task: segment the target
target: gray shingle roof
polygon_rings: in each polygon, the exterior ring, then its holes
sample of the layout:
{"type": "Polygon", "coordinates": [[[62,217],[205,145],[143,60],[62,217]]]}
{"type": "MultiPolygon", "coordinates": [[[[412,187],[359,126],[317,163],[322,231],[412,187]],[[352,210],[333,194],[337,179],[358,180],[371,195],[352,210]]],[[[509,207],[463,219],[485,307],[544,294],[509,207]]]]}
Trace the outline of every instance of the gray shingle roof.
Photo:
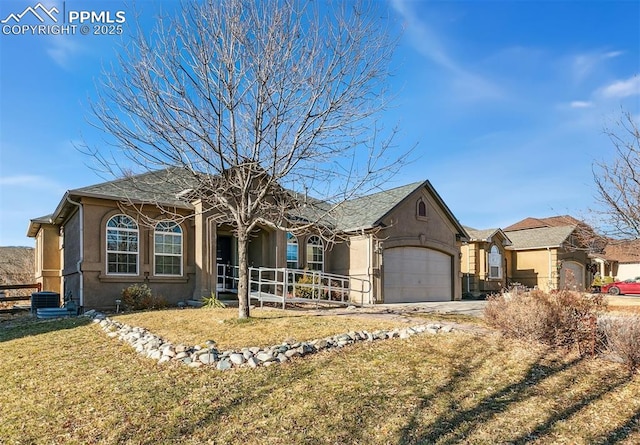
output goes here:
{"type": "Polygon", "coordinates": [[[135,202],[156,202],[166,205],[189,208],[190,203],[179,194],[195,186],[194,178],[182,169],[172,168],[130,176],[124,178],[80,188],[68,191],[70,195],[102,197],[135,202]]]}
{"type": "MultiPolygon", "coordinates": [[[[58,220],[63,220],[74,206],[67,202],[67,196],[73,199],[84,196],[133,202],[137,203],[154,202],[164,205],[186,208],[192,208],[187,191],[198,187],[196,178],[187,171],[179,168],[171,168],[127,177],[68,191],[53,215],[58,220]]],[[[330,204],[310,197],[310,206],[297,208],[293,213],[298,213],[301,219],[312,221],[323,215],[323,223],[342,231],[352,231],[373,228],[395,207],[420,187],[426,187],[446,212],[462,237],[466,238],[467,234],[428,181],[413,183],[350,200],[339,205],[336,210],[327,216],[326,211],[330,208],[330,204]]]]}
{"type": "Polygon", "coordinates": [[[572,233],[576,227],[574,226],[560,226],[558,227],[546,227],[521,230],[505,232],[512,242],[511,250],[519,250],[560,246],[572,233]]]}
{"type": "Polygon", "coordinates": [[[343,231],[352,231],[372,228],[389,212],[404,199],[424,184],[424,182],[417,182],[368,195],[348,201],[340,205],[336,212],[337,228],[343,231]]]}
{"type": "Polygon", "coordinates": [[[469,235],[471,241],[485,241],[492,236],[501,229],[498,228],[482,229],[483,230],[474,229],[464,226],[465,229],[469,235]]]}

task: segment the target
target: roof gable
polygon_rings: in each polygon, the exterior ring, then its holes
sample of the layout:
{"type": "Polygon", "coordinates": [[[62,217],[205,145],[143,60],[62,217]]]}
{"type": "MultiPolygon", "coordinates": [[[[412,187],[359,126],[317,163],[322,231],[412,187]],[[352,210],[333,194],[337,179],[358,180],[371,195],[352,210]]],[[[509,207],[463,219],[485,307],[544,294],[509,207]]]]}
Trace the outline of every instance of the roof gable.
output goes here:
{"type": "Polygon", "coordinates": [[[372,228],[391,211],[405,199],[424,184],[423,183],[414,183],[375,193],[347,201],[341,204],[336,211],[336,218],[338,222],[338,229],[345,231],[353,231],[372,228]]]}
{"type": "Polygon", "coordinates": [[[461,238],[468,238],[468,234],[447,206],[428,180],[426,181],[413,183],[368,195],[345,202],[339,206],[336,218],[338,229],[345,232],[370,229],[380,225],[385,217],[418,190],[425,189],[434,200],[458,233],[461,238]]]}
{"type": "Polygon", "coordinates": [[[467,227],[464,227],[468,234],[471,242],[488,242],[497,236],[502,238],[504,241],[504,245],[511,245],[511,241],[509,237],[499,228],[492,228],[480,230],[467,227]]]}

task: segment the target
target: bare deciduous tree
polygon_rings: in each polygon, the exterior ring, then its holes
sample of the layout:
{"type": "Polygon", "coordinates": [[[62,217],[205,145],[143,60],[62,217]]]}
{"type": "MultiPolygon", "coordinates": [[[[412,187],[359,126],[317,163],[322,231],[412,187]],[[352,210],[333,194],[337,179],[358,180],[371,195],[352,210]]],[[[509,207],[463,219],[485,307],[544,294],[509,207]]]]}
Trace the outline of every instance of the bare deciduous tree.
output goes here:
{"type": "Polygon", "coordinates": [[[593,166],[593,176],[596,187],[596,200],[601,207],[593,211],[602,219],[602,230],[611,237],[633,239],[640,238],[640,132],[638,124],[630,112],[623,112],[622,118],[618,121],[616,129],[609,129],[605,130],[615,148],[615,155],[611,160],[595,162],[593,166]]]}
{"type": "Polygon", "coordinates": [[[103,146],[91,152],[116,175],[122,175],[123,168],[150,170],[176,168],[174,189],[189,189],[190,200],[202,202],[202,211],[216,214],[219,222],[231,223],[237,235],[239,256],[239,317],[249,317],[247,278],[247,248],[251,231],[258,227],[309,229],[345,200],[378,187],[397,171],[407,153],[392,157],[389,149],[395,130],[379,126],[379,115],[388,105],[389,64],[395,44],[391,23],[377,10],[379,3],[230,0],[209,0],[202,3],[184,2],[177,15],[161,17],[150,36],[140,29],[129,43],[123,46],[117,69],[105,75],[92,111],[98,127],[108,133],[115,150],[108,155],[103,146]],[[316,206],[307,196],[322,196],[323,206],[316,206]]]}

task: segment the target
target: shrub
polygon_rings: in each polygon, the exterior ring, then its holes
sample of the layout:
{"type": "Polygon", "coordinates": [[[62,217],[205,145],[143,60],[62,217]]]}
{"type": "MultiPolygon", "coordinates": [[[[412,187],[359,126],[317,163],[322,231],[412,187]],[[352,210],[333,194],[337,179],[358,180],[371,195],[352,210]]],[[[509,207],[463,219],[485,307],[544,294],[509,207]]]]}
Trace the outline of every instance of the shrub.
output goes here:
{"type": "Polygon", "coordinates": [[[226,304],[225,304],[217,298],[214,292],[211,292],[211,295],[208,297],[202,297],[203,305],[203,307],[210,308],[226,308],[226,304]]]}
{"type": "Polygon", "coordinates": [[[550,293],[535,290],[514,296],[508,293],[489,297],[485,312],[485,318],[489,324],[497,328],[506,335],[510,337],[541,342],[553,346],[570,347],[577,346],[581,354],[588,352],[595,353],[597,334],[596,320],[597,314],[605,309],[606,304],[602,296],[593,297],[570,291],[562,291],[550,293]]]}
{"type": "Polygon", "coordinates": [[[134,284],[122,290],[122,300],[126,307],[132,310],[157,309],[167,307],[167,301],[162,297],[154,297],[150,288],[145,284],[134,284]]]}
{"type": "Polygon", "coordinates": [[[320,298],[321,292],[319,288],[320,280],[318,276],[308,273],[306,273],[298,279],[294,288],[294,294],[296,298],[316,299],[320,298]]]}
{"type": "Polygon", "coordinates": [[[598,321],[598,327],[604,338],[605,343],[609,352],[619,357],[631,374],[640,368],[640,315],[634,313],[633,315],[600,317],[598,321]]]}
{"type": "Polygon", "coordinates": [[[532,291],[521,295],[501,294],[488,297],[485,312],[485,319],[491,325],[499,329],[504,335],[514,338],[544,342],[548,342],[548,327],[551,317],[551,308],[546,299],[539,295],[539,291],[532,291]]]}

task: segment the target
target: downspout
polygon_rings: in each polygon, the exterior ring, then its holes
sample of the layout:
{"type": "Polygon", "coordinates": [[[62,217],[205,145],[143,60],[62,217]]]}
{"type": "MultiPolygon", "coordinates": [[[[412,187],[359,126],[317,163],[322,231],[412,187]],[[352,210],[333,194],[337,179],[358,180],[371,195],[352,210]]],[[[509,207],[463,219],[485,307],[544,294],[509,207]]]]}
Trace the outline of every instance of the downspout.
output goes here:
{"type": "MultiPolygon", "coordinates": [[[[367,263],[366,276],[370,283],[368,295],[369,304],[373,304],[372,301],[373,281],[372,272],[372,250],[371,246],[372,240],[372,234],[366,234],[364,229],[361,229],[361,234],[364,238],[366,235],[367,257],[367,263]]],[[[361,298],[361,304],[364,305],[364,292],[361,298]]]]}
{"type": "Polygon", "coordinates": [[[471,244],[467,243],[467,280],[466,278],[467,284],[467,292],[471,294],[470,287],[470,278],[471,272],[470,263],[471,265],[470,257],[470,253],[471,253],[470,249],[470,245],[471,244]]]}
{"type": "Polygon", "coordinates": [[[547,291],[551,291],[552,283],[552,268],[551,251],[549,247],[547,247],[548,255],[548,287],[547,291]]]}
{"type": "Polygon", "coordinates": [[[84,254],[84,250],[83,246],[84,242],[84,233],[83,212],[83,208],[82,203],[71,200],[67,194],[66,200],[70,203],[77,206],[79,210],[79,225],[80,229],[79,246],[80,253],[79,258],[77,262],[76,267],[80,279],[79,292],[79,306],[80,310],[83,310],[84,306],[83,287],[84,289],[83,275],[81,267],[83,260],[84,254]]]}
{"type": "Polygon", "coordinates": [[[367,276],[370,282],[369,289],[369,304],[372,304],[373,283],[372,268],[372,250],[373,236],[371,233],[368,235],[367,248],[367,276]]]}

